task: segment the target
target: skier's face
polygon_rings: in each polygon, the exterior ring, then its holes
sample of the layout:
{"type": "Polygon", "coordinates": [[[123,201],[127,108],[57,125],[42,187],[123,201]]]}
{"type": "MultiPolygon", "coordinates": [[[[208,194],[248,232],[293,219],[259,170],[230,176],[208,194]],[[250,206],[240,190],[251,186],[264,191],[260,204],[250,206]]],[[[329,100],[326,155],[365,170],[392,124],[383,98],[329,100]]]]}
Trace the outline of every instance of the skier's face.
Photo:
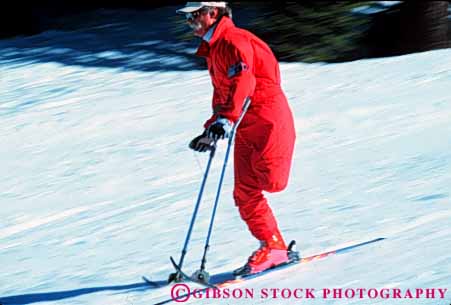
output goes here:
{"type": "Polygon", "coordinates": [[[205,8],[203,8],[191,13],[187,13],[186,16],[187,22],[193,31],[193,35],[200,37],[204,36],[208,29],[213,25],[217,18],[217,9],[210,10],[205,8]]]}

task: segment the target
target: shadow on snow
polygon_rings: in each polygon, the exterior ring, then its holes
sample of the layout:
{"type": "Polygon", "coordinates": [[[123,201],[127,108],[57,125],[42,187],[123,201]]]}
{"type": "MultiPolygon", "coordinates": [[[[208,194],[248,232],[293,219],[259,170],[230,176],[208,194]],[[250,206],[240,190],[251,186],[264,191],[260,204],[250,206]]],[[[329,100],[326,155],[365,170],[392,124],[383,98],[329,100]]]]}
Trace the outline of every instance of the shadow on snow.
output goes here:
{"type": "Polygon", "coordinates": [[[182,18],[174,13],[177,7],[167,6],[156,9],[148,10],[127,10],[101,9],[64,17],[53,25],[51,29],[37,35],[0,40],[0,63],[16,63],[23,64],[41,62],[55,62],[67,65],[78,65],[88,67],[96,67],[117,68],[125,70],[150,71],[179,71],[205,69],[204,59],[193,55],[200,41],[196,38],[186,41],[179,39],[174,30],[174,23],[179,22],[178,32],[190,32],[189,28],[177,19],[182,18]]]}

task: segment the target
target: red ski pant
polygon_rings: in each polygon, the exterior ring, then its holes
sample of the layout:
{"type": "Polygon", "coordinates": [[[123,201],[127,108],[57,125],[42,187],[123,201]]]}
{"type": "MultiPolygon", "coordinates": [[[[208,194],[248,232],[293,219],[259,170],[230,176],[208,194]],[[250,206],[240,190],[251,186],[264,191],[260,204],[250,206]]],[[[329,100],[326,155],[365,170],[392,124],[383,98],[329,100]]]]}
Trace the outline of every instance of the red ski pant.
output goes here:
{"type": "Polygon", "coordinates": [[[262,191],[273,192],[277,192],[283,190],[286,186],[288,181],[289,171],[291,164],[293,146],[284,151],[286,157],[277,159],[278,167],[273,164],[267,164],[263,158],[251,145],[239,141],[238,135],[235,145],[234,158],[234,173],[235,177],[234,190],[234,195],[235,203],[238,208],[242,218],[246,223],[252,235],[261,241],[269,240],[279,229],[275,218],[266,198],[265,198],[262,191]]]}

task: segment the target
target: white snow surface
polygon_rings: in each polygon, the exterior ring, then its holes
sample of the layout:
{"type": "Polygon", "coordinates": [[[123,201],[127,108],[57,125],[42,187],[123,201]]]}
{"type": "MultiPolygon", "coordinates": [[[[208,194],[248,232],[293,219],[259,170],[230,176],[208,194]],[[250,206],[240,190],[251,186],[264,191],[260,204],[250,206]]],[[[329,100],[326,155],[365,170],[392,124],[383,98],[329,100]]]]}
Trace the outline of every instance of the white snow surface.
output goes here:
{"type": "MultiPolygon", "coordinates": [[[[119,289],[140,282],[142,275],[162,281],[172,270],[168,257],[179,258],[207,159],[207,154],[196,154],[188,149],[188,141],[202,131],[202,124],[209,117],[212,88],[207,71],[162,71],[145,72],[102,67],[90,67],[48,62],[3,61],[0,65],[0,190],[0,299],[15,296],[19,301],[38,293],[41,298],[39,304],[152,304],[170,298],[170,287],[158,289],[119,289]],[[118,287],[88,293],[89,288],[118,287]],[[70,291],[87,290],[71,297],[70,291]]],[[[388,238],[383,241],[236,285],[242,288],[313,288],[317,291],[327,288],[451,288],[451,208],[451,49],[446,49],[408,55],[335,64],[281,63],[283,86],[294,114],[297,134],[295,153],[289,186],[284,192],[267,195],[286,240],[296,239],[302,255],[306,256],[379,237],[388,238]]],[[[240,266],[258,245],[240,218],[232,197],[233,179],[233,158],[228,166],[211,242],[207,266],[209,273],[228,271],[240,266]]],[[[184,267],[188,272],[198,269],[226,144],[221,142],[213,164],[184,267]]],[[[189,302],[202,304],[450,304],[451,294],[449,290],[444,299],[324,299],[319,297],[307,300],[261,299],[195,300],[189,302]]],[[[104,51],[99,57],[121,57],[120,53],[104,51]]],[[[0,54],[13,51],[4,48],[0,54]]]]}

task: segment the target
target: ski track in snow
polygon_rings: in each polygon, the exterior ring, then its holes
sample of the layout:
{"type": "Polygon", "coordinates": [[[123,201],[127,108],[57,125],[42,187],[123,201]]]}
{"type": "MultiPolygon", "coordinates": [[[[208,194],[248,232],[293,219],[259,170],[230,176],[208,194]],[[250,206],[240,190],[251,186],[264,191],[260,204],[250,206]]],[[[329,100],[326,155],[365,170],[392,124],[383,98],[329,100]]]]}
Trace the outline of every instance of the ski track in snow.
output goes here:
{"type": "MultiPolygon", "coordinates": [[[[164,280],[172,270],[168,258],[180,253],[206,162],[206,155],[196,155],[187,149],[187,142],[199,132],[210,113],[209,106],[212,90],[207,72],[138,72],[47,63],[0,62],[0,155],[2,162],[0,182],[1,193],[0,254],[2,269],[0,280],[0,297],[137,283],[142,275],[164,280]]],[[[449,287],[451,270],[450,246],[451,124],[451,96],[449,92],[451,74],[450,49],[395,57],[339,64],[281,64],[283,86],[293,110],[298,136],[290,183],[285,192],[267,195],[287,239],[296,239],[302,255],[306,256],[378,237],[387,237],[383,242],[244,283],[239,287],[301,287],[312,288],[449,287]]],[[[232,199],[233,173],[231,163],[228,168],[212,239],[208,268],[212,273],[230,270],[242,264],[257,245],[240,219],[232,199]]],[[[152,304],[170,296],[169,287],[158,290],[104,291],[38,304],[152,304]]],[[[186,270],[197,270],[225,147],[220,143],[185,263],[186,270]]],[[[448,304],[443,300],[325,300],[318,298],[308,304],[448,304]]],[[[219,304],[290,304],[293,300],[255,300],[215,301],[219,304]]],[[[120,53],[104,52],[101,57],[121,57],[120,53]]],[[[211,300],[197,300],[196,304],[211,304],[211,300]]]]}

